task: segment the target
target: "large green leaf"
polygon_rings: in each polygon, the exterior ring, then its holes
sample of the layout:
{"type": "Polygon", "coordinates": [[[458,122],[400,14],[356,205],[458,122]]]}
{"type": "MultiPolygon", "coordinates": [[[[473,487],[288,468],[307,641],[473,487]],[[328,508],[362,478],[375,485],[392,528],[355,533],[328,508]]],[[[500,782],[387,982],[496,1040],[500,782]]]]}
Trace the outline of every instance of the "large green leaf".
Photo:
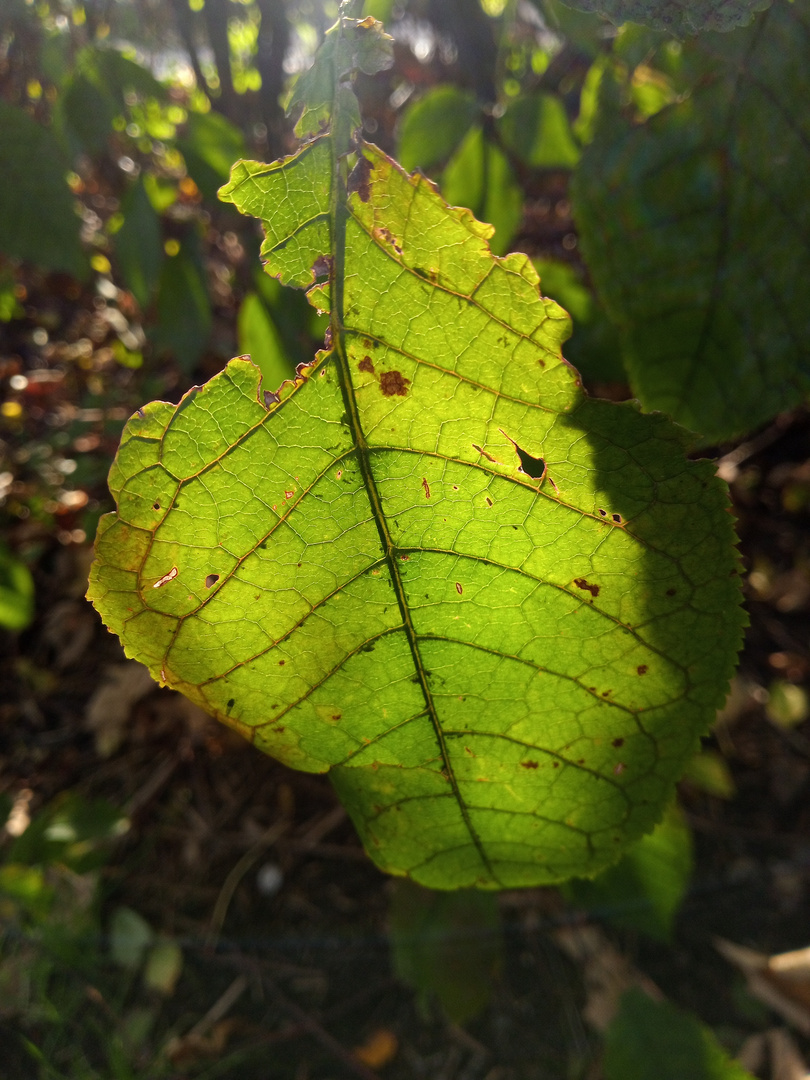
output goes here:
{"type": "Polygon", "coordinates": [[[594,12],[605,16],[617,25],[630,21],[639,23],[680,36],[684,36],[703,31],[728,31],[738,27],[748,25],[756,13],[766,9],[773,0],[564,0],[570,7],[586,12],[594,12]]]}
{"type": "Polygon", "coordinates": [[[282,162],[238,164],[222,195],[264,220],[266,269],[285,283],[308,287],[312,303],[331,310],[331,344],[279,389],[263,387],[256,366],[241,358],[177,405],[153,402],[129,420],[109,482],[119,510],[101,521],[89,594],[130,655],[282,761],[308,771],[329,771],[373,858],[384,868],[436,887],[525,885],[596,872],[660,818],[675,779],[723,699],[740,634],[739,591],[725,491],[709,464],[686,461],[681,432],[662,417],[586,398],[560,351],[570,323],[562,309],[539,294],[537,275],[525,255],[494,258],[486,245],[491,228],[444,204],[429,180],[408,175],[376,147],[359,144],[353,172],[325,133],[282,162]]]}
{"type": "Polygon", "coordinates": [[[810,116],[802,104],[810,90],[808,0],[776,3],[751,29],[728,35],[708,35],[683,47],[680,64],[691,73],[694,90],[641,123],[622,114],[615,82],[607,75],[595,137],[584,153],[574,184],[575,211],[584,253],[609,313],[621,330],[632,387],[647,408],[664,410],[708,439],[718,440],[747,430],[803,399],[810,387],[810,313],[805,284],[810,273],[810,208],[806,180],[810,166],[810,116]]]}

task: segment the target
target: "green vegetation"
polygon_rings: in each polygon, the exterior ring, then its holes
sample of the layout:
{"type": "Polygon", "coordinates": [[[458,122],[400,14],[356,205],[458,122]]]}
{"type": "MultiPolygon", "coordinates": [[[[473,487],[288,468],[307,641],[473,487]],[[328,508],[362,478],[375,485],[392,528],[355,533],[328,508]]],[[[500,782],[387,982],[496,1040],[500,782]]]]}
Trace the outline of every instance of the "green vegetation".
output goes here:
{"type": "MultiPolygon", "coordinates": [[[[388,3],[345,3],[327,32],[327,3],[169,4],[164,15],[186,47],[191,70],[165,74],[158,40],[135,33],[138,3],[120,4],[120,26],[69,0],[36,6],[19,1],[0,17],[0,169],[0,323],[11,331],[28,318],[33,287],[96,310],[69,361],[78,407],[19,449],[49,380],[14,360],[2,412],[10,465],[0,476],[6,515],[52,527],[65,545],[96,535],[88,596],[129,657],[292,769],[328,774],[373,861],[397,878],[390,915],[395,968],[427,1013],[436,999],[453,1021],[464,1024],[484,1008],[500,962],[494,890],[562,883],[568,903],[667,943],[692,872],[692,834],[672,795],[679,777],[724,799],[734,790],[721,758],[699,750],[727,693],[742,638],[740,570],[725,484],[695,452],[750,433],[807,396],[808,127],[808,2],[571,4],[534,0],[538,25],[513,3],[467,4],[471,24],[447,45],[442,15],[428,4],[433,38],[388,3]],[[426,50],[463,77],[410,80],[376,16],[389,17],[426,50]],[[109,480],[115,511],[95,494],[124,420],[109,480]],[[282,87],[281,60],[299,49],[295,77],[282,87]],[[280,101],[297,122],[292,142],[280,101]]],[[[51,803],[4,852],[0,875],[5,925],[0,981],[39,1034],[25,1044],[43,1075],[97,1075],[93,1053],[68,1060],[58,1044],[74,1023],[78,989],[59,980],[84,948],[82,978],[101,984],[116,968],[127,977],[105,1068],[120,1077],[167,1067],[150,1040],[184,967],[180,947],[125,904],[101,916],[98,871],[123,819],[109,807],[84,807],[79,799],[51,803]],[[37,955],[33,982],[19,973],[37,955]]],[[[659,1054],[676,1074],[716,1080],[747,1076],[697,1020],[631,990],[606,1038],[605,1080],[644,1080],[659,1054]]],[[[34,616],[35,542],[0,548],[0,627],[22,632],[34,616]]],[[[774,681],[769,717],[789,733],[807,717],[806,694],[789,679],[774,681]]],[[[48,348],[47,318],[33,331],[31,348],[48,348]]]]}

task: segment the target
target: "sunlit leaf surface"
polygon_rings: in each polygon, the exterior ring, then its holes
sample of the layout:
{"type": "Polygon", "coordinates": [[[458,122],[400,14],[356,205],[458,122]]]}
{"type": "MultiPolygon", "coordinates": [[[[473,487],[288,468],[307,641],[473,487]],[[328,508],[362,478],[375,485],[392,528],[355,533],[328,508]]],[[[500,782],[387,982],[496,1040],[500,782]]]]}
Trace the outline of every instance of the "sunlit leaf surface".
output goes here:
{"type": "Polygon", "coordinates": [[[525,255],[494,259],[486,243],[491,228],[445,205],[428,180],[407,174],[372,145],[359,147],[350,176],[328,133],[279,163],[239,163],[222,195],[264,221],[267,269],[284,283],[310,287],[311,302],[331,311],[330,343],[291,383],[267,387],[253,363],[239,359],[176,406],[156,401],[130,419],[109,481],[119,510],[102,521],[89,594],[130,655],[281,761],[308,771],[329,771],[371,855],[385,869],[436,887],[529,885],[597,871],[660,817],[677,775],[723,698],[739,638],[738,586],[725,493],[710,464],[686,461],[679,431],[663,418],[584,398],[576,372],[560,357],[570,321],[562,309],[539,294],[537,275],[525,255]]]}

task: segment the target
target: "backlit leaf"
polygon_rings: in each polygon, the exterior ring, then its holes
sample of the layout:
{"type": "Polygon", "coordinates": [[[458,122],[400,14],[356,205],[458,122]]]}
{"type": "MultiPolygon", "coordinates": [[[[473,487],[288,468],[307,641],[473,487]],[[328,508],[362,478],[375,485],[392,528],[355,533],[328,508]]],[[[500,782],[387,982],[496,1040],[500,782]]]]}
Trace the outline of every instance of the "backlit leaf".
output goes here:
{"type": "Polygon", "coordinates": [[[372,856],[385,869],[439,888],[521,886],[597,872],[660,818],[676,777],[723,699],[740,634],[739,591],[725,491],[708,463],[686,461],[680,432],[664,418],[585,398],[576,373],[560,356],[570,323],[562,308],[539,294],[537,274],[524,254],[494,259],[486,242],[492,231],[464,210],[448,208],[429,181],[405,173],[376,147],[360,143],[351,170],[328,133],[277,164],[238,163],[222,196],[264,221],[267,270],[285,283],[307,287],[313,305],[330,310],[331,345],[273,395],[252,363],[239,359],[176,406],[154,401],[129,420],[109,482],[119,510],[101,522],[89,595],[132,657],[288,765],[330,775],[372,856]]]}

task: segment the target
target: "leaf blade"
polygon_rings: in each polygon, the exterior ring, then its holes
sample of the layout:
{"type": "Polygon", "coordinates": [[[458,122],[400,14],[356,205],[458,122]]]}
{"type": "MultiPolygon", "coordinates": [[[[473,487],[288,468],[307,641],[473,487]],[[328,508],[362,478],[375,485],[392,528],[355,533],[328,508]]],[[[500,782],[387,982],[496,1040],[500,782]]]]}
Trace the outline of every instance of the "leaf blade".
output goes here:
{"type": "Polygon", "coordinates": [[[708,465],[685,462],[681,434],[663,419],[587,400],[560,351],[570,325],[562,308],[539,295],[537,275],[525,255],[494,259],[485,241],[492,231],[466,211],[447,207],[426,179],[407,175],[378,149],[362,144],[350,176],[339,150],[323,135],[277,166],[238,165],[225,196],[265,220],[267,272],[309,288],[311,303],[331,310],[331,345],[266,407],[256,367],[240,359],[174,408],[157,402],[129,422],[111,481],[119,515],[100,531],[90,593],[109,624],[154,672],[289,765],[330,774],[372,855],[383,868],[437,888],[496,887],[554,881],[606,865],[661,815],[679,768],[722,697],[739,639],[738,595],[724,490],[708,465]],[[312,284],[327,266],[329,283],[312,284]]]}

